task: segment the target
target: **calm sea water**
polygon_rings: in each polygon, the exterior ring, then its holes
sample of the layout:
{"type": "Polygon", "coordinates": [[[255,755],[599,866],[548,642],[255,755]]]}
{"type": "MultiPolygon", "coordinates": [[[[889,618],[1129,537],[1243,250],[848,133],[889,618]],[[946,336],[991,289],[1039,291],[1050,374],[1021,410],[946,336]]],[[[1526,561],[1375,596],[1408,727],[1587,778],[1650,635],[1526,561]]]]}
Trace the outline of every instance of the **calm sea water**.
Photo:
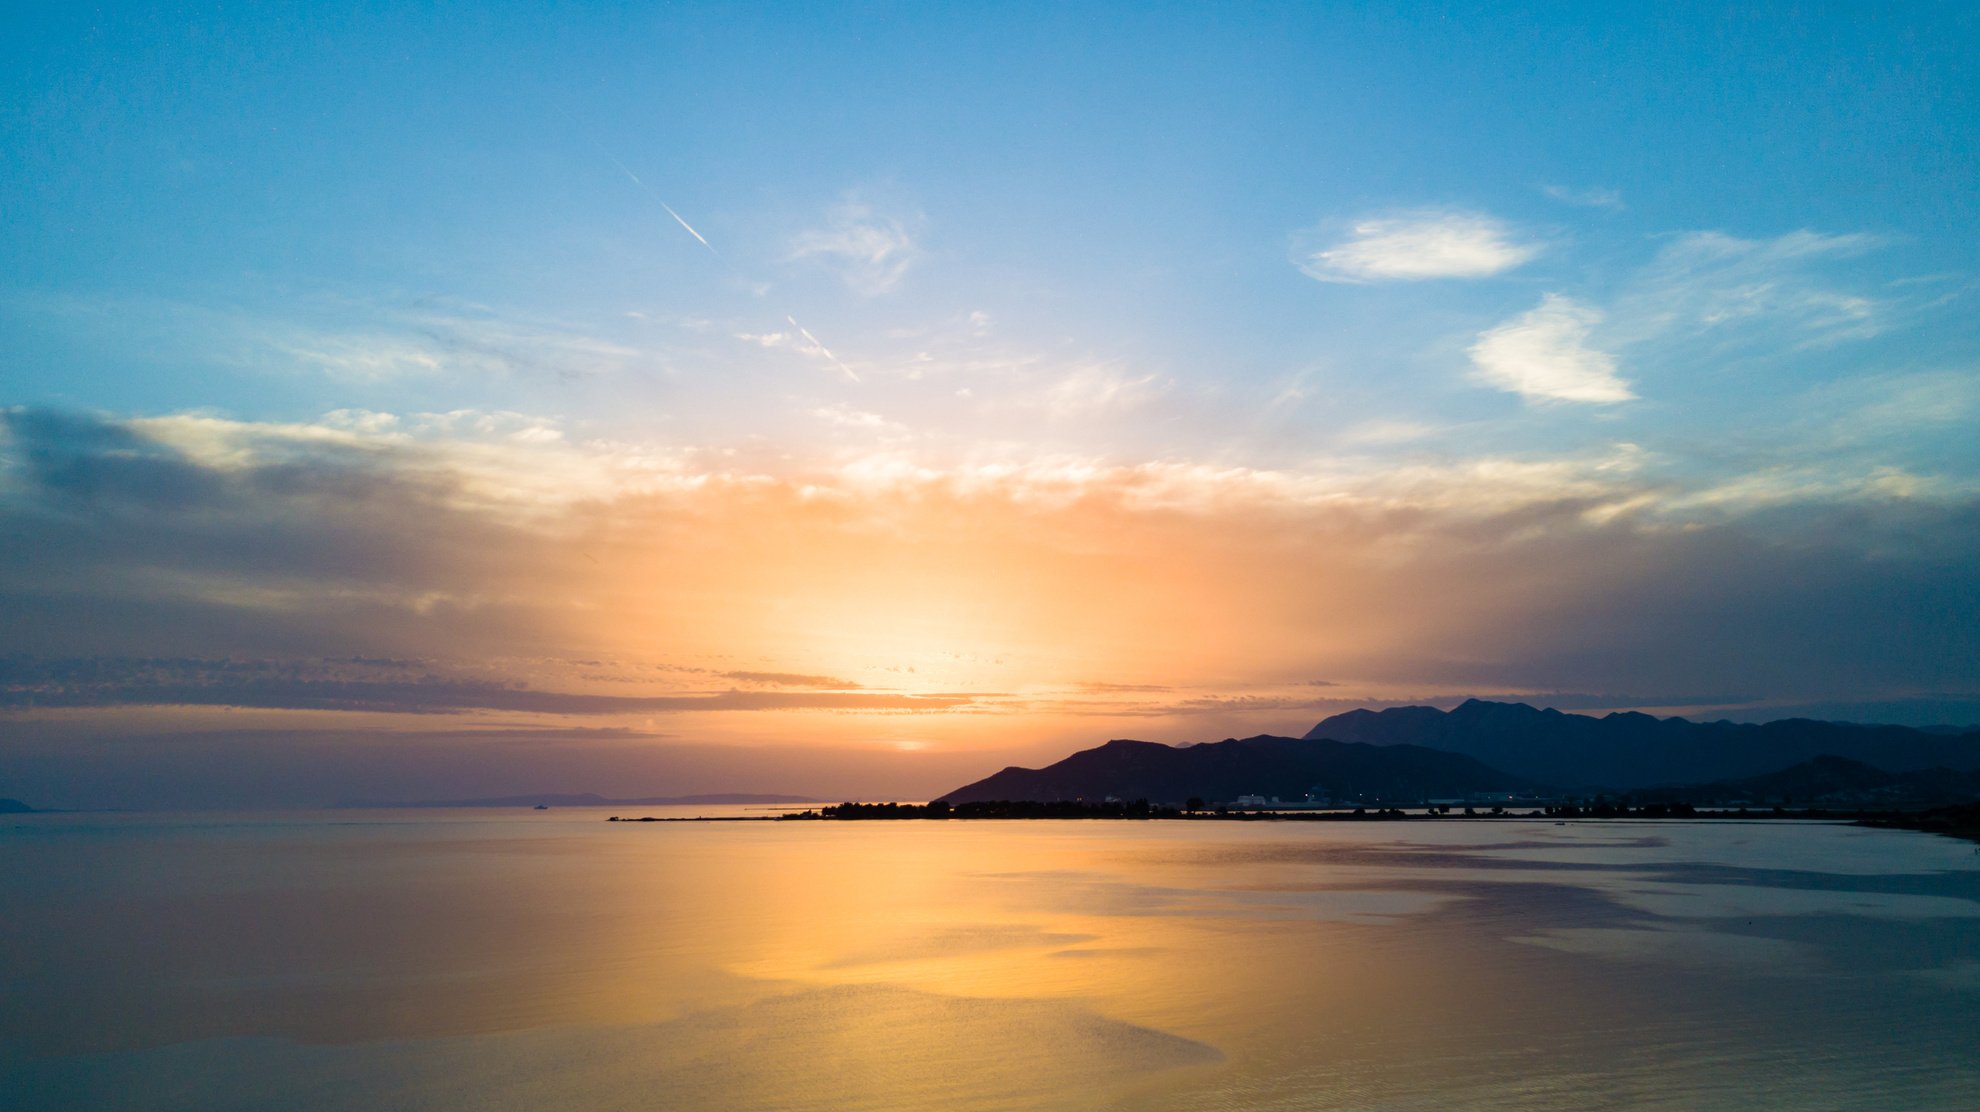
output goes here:
{"type": "Polygon", "coordinates": [[[1972,845],[1918,834],[1787,823],[817,823],[607,824],[599,811],[238,816],[21,816],[0,821],[0,1088],[9,1109],[782,1109],[1971,1108],[1980,1106],[1980,858],[1972,845]]]}

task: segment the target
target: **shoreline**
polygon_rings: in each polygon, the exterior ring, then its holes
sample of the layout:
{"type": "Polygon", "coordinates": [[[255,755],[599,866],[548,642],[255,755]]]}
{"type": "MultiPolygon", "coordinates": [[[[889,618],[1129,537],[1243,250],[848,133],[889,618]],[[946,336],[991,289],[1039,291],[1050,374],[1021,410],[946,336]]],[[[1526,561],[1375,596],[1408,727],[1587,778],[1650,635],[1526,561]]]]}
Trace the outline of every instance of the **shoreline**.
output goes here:
{"type": "Polygon", "coordinates": [[[987,805],[996,809],[973,814],[961,807],[937,811],[927,805],[871,804],[840,805],[815,811],[755,816],[610,816],[604,821],[631,824],[654,823],[1051,821],[1318,822],[1525,822],[1700,821],[1729,822],[1811,821],[1847,824],[1874,829],[1903,829],[1980,843],[1980,803],[1912,812],[1845,811],[1814,808],[1798,810],[1690,810],[1682,813],[1660,808],[1561,808],[1521,813],[1485,814],[1412,813],[1395,807],[1371,811],[1192,811],[1144,806],[1139,811],[1123,805],[987,805]]]}

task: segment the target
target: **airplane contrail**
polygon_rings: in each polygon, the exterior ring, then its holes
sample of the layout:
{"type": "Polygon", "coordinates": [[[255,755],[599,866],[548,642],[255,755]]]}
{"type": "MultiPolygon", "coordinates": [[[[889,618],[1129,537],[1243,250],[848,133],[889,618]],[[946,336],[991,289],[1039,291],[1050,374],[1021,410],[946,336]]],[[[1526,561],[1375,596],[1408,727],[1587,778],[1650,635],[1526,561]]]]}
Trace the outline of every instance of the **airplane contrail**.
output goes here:
{"type": "Polygon", "coordinates": [[[805,339],[811,343],[833,363],[850,379],[856,383],[862,382],[858,375],[844,363],[811,332],[796,321],[794,317],[787,314],[787,320],[805,339]]]}
{"type": "Polygon", "coordinates": [[[606,157],[626,175],[634,184],[647,193],[690,235],[719,259],[727,262],[705,237],[690,224],[659,195],[657,191],[646,183],[622,161],[608,151],[604,151],[606,157]]]}
{"type": "MultiPolygon", "coordinates": [[[[607,148],[594,138],[593,145],[634,184],[653,199],[668,215],[737,277],[746,280],[746,276],[718,250],[655,190],[607,148]]],[[[786,320],[810,343],[852,381],[858,383],[864,382],[850,367],[841,360],[816,336],[787,313],[786,320]]]]}
{"type": "Polygon", "coordinates": [[[691,235],[704,246],[713,249],[706,239],[672,208],[661,200],[661,206],[671,216],[691,235]]]}

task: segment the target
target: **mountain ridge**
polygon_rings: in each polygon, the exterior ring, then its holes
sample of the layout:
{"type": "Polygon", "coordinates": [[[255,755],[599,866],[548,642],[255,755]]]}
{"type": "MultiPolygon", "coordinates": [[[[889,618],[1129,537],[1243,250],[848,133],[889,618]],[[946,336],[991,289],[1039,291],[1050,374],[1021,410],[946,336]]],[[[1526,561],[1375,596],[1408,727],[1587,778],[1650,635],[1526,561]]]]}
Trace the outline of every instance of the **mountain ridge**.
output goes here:
{"type": "Polygon", "coordinates": [[[1808,761],[1757,777],[1739,780],[1651,789],[1638,794],[1649,801],[1673,800],[1699,804],[1745,804],[1868,809],[1911,808],[1966,804],[1980,798],[1980,772],[1937,768],[1892,773],[1860,761],[1824,754],[1808,761]]]}
{"type": "Polygon", "coordinates": [[[949,802],[1102,800],[1108,797],[1176,804],[1191,798],[1225,802],[1248,794],[1298,800],[1317,790],[1346,803],[1465,796],[1479,793],[1531,791],[1537,785],[1458,754],[1412,745],[1378,746],[1363,743],[1260,735],[1180,747],[1131,739],[1114,739],[1035,770],[1012,766],[938,797],[949,802]]]}
{"type": "Polygon", "coordinates": [[[1948,733],[1900,726],[1855,724],[1793,718],[1758,724],[1719,721],[1700,723],[1676,716],[1660,718],[1638,712],[1617,712],[1598,717],[1512,703],[1471,699],[1448,711],[1426,706],[1352,710],[1323,719],[1303,737],[1384,745],[1409,744],[1466,755],[1511,774],[1571,788],[1593,786],[1625,790],[1671,784],[1743,780],[1827,755],[1858,761],[1895,774],[1939,767],[1960,770],[1980,769],[1980,732],[1948,733]]]}

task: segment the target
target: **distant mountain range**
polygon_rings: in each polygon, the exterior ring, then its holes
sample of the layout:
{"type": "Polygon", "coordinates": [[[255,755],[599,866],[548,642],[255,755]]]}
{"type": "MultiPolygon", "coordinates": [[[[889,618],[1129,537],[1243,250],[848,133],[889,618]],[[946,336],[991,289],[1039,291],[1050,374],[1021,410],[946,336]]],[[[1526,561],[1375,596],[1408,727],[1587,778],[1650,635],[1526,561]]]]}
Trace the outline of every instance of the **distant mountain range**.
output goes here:
{"type": "Polygon", "coordinates": [[[1469,757],[1414,745],[1389,746],[1262,735],[1182,748],[1134,740],[1114,740],[1041,769],[1010,768],[941,796],[950,803],[987,801],[1138,800],[1181,803],[1193,797],[1216,803],[1254,794],[1296,802],[1312,795],[1352,802],[1462,797],[1479,793],[1530,791],[1534,783],[1493,769],[1469,757]]]}
{"type": "Polygon", "coordinates": [[[1470,700],[1447,712],[1425,706],[1352,711],[1325,719],[1306,734],[1306,738],[1426,747],[1465,755],[1514,775],[1567,788],[1599,787],[1624,790],[1660,785],[1735,780],[1763,775],[1825,755],[1845,758],[1893,773],[1937,768],[1980,769],[1980,732],[1954,734],[1900,727],[1790,719],[1763,724],[1695,723],[1678,717],[1659,718],[1639,713],[1616,713],[1597,718],[1524,705],[1470,700]]]}
{"type": "Polygon", "coordinates": [[[576,794],[543,794],[474,799],[400,801],[356,800],[341,801],[332,806],[343,809],[472,808],[492,808],[582,806],[652,806],[738,804],[815,804],[823,801],[809,797],[773,794],[721,793],[668,797],[609,798],[590,793],[576,794]]]}
{"type": "Polygon", "coordinates": [[[1701,723],[1629,712],[1594,717],[1512,703],[1470,700],[1448,712],[1425,706],[1353,711],[1325,719],[1300,739],[1268,735],[1181,747],[1131,740],[1113,740],[1040,769],[1010,768],[941,796],[949,802],[1144,799],[1160,803],[1227,802],[1249,795],[1300,801],[1310,795],[1350,803],[1557,792],[1581,794],[1663,788],[1657,795],[1699,801],[1742,799],[1815,803],[1912,805],[1980,798],[1980,734],[1792,719],[1763,724],[1701,723]]]}
{"type": "Polygon", "coordinates": [[[1827,755],[1772,773],[1743,780],[1652,789],[1639,793],[1647,801],[1680,801],[1698,804],[1749,804],[1872,809],[1946,806],[1980,800],[1980,772],[1938,768],[1894,773],[1845,758],[1827,755]]]}
{"type": "Polygon", "coordinates": [[[0,798],[0,814],[34,813],[36,809],[18,800],[7,798],[0,798]]]}

